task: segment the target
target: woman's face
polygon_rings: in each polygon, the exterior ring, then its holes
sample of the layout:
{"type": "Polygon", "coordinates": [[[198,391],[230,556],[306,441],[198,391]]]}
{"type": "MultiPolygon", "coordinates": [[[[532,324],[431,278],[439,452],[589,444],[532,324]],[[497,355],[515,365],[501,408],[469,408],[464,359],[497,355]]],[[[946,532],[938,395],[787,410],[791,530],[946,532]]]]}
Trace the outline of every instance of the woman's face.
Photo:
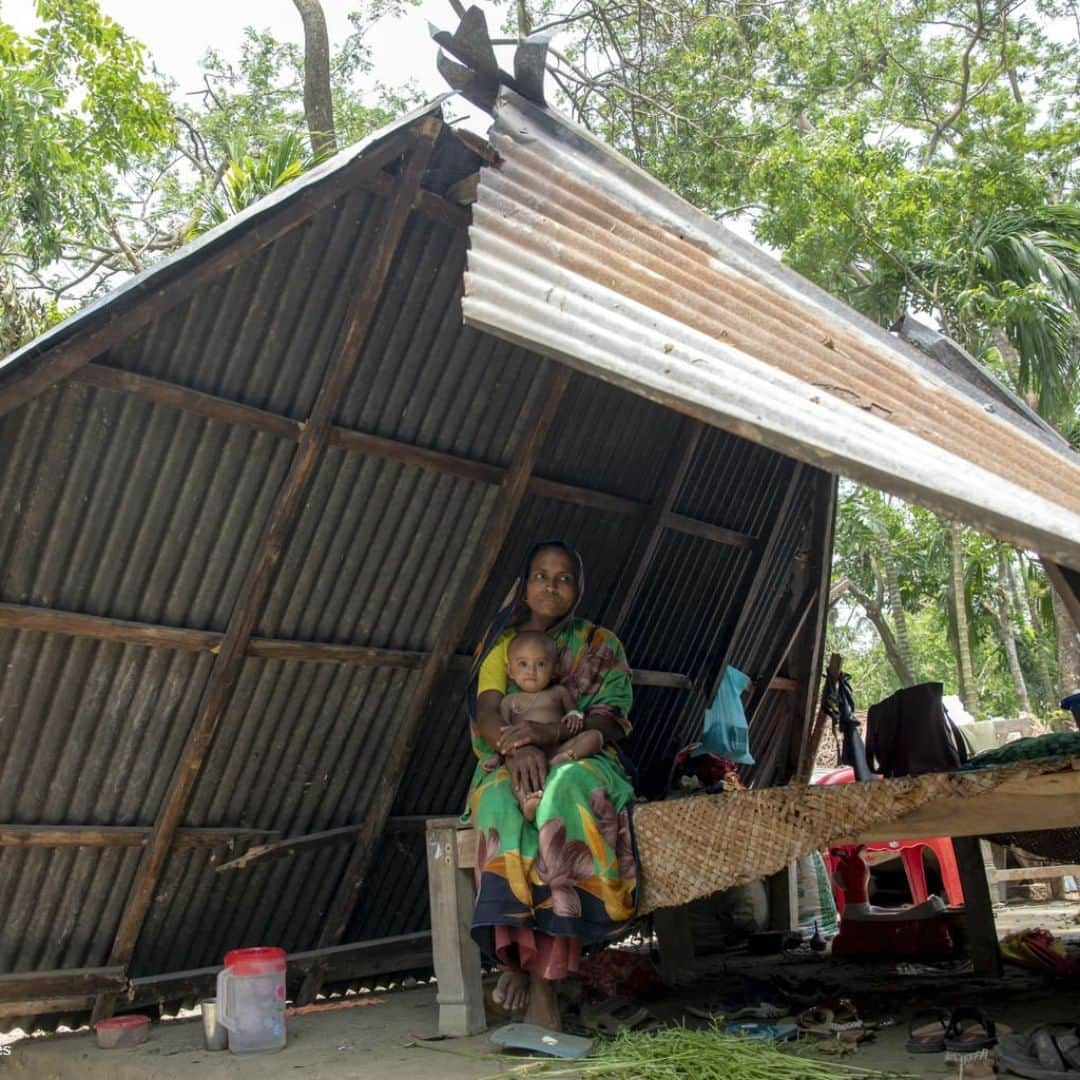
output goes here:
{"type": "Polygon", "coordinates": [[[533,614],[550,625],[565,616],[572,608],[576,599],[577,587],[574,564],[569,554],[561,548],[545,548],[536,554],[530,564],[525,593],[525,602],[533,614]]]}

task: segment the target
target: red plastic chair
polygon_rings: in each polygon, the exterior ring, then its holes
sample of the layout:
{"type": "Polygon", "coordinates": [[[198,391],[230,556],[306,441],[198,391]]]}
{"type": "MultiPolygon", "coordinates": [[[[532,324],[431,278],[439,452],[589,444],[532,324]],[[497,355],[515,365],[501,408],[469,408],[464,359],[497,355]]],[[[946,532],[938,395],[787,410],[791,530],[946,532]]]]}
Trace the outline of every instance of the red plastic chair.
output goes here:
{"type": "MultiPolygon", "coordinates": [[[[920,904],[928,899],[924,853],[927,848],[933,852],[937,860],[947,902],[951,906],[963,905],[964,901],[952,840],[943,838],[875,842],[865,845],[867,852],[890,852],[899,854],[914,904],[920,904]]],[[[854,781],[854,770],[850,767],[840,767],[822,776],[816,783],[824,785],[847,783],[854,781]]],[[[842,914],[844,903],[843,891],[833,881],[833,890],[838,912],[842,914]]],[[[828,857],[831,879],[837,862],[831,851],[845,851],[845,845],[830,850],[828,857]]]]}

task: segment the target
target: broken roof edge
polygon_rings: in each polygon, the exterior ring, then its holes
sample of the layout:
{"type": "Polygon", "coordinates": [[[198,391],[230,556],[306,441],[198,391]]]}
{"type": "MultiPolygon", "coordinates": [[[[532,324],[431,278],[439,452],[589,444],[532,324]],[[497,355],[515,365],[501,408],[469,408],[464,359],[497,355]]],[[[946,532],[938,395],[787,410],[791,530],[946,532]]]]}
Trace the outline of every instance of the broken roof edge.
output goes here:
{"type": "MultiPolygon", "coordinates": [[[[501,127],[515,124],[514,114],[543,128],[546,134],[567,146],[583,166],[580,175],[613,200],[703,250],[722,267],[733,270],[834,322],[838,319],[846,330],[868,340],[873,348],[886,352],[896,361],[918,369],[919,374],[964,397],[1060,455],[1080,460],[1065,439],[1041,418],[1035,420],[1011,401],[1016,396],[972,356],[970,360],[982,377],[976,381],[881,326],[682,198],[638,165],[557,110],[535,104],[507,87],[500,87],[491,139],[501,127]],[[996,394],[987,384],[997,387],[996,394]]],[[[514,137],[527,144],[527,132],[519,125],[514,137]]]]}
{"type": "Polygon", "coordinates": [[[441,118],[444,103],[457,94],[446,92],[339,151],[326,160],[181,247],[163,259],[133,276],[0,360],[0,392],[19,383],[39,359],[75,337],[104,325],[116,316],[116,308],[130,308],[150,292],[166,288],[193,265],[225,246],[238,234],[252,228],[287,204],[297,201],[384,143],[403,134],[408,128],[437,113],[441,118]]]}

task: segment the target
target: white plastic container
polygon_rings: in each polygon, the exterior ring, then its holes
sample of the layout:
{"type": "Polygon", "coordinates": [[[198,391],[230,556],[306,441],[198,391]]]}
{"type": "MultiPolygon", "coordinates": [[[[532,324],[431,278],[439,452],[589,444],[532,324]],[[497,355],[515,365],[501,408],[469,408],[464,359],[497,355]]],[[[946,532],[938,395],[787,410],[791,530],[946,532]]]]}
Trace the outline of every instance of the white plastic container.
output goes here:
{"type": "Polygon", "coordinates": [[[266,1053],[281,1050],[286,1046],[285,1013],[286,952],[281,948],[261,947],[235,950],[226,953],[223,970],[217,975],[218,1020],[228,1031],[229,1049],[235,1054],[266,1053]]]}

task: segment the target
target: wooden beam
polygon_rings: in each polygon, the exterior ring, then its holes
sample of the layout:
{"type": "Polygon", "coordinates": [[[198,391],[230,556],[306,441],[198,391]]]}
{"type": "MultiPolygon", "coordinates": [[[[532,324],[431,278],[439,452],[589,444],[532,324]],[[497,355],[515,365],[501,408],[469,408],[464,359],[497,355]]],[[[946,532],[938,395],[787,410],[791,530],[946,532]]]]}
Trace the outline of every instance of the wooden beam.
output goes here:
{"type": "MultiPolygon", "coordinates": [[[[72,375],[73,380],[108,390],[125,393],[201,416],[298,443],[303,425],[296,420],[177,384],[93,362],[72,375]]],[[[399,440],[332,425],[327,443],[345,450],[457,476],[475,482],[496,485],[504,480],[504,467],[418,446],[399,440]]],[[[535,495],[618,515],[635,516],[648,512],[649,504],[627,497],[533,475],[529,482],[529,491],[535,495]]],[[[756,543],[755,537],[668,511],[662,518],[662,527],[732,547],[749,548],[756,543]]]]}
{"type": "MultiPolygon", "coordinates": [[[[339,943],[353,911],[377,843],[383,831],[437,679],[445,672],[483,591],[525,493],[532,470],[570,379],[570,369],[552,364],[531,415],[523,425],[523,434],[499,491],[481,541],[470,564],[454,602],[438,633],[432,654],[422,670],[383,767],[383,779],[368,810],[364,829],[357,834],[355,845],[325,919],[319,942],[320,949],[339,943]]],[[[305,1005],[316,998],[323,974],[315,968],[305,980],[298,1001],[305,1005]]]]}
{"type": "Polygon", "coordinates": [[[800,635],[817,600],[820,591],[816,585],[809,588],[809,595],[804,597],[796,606],[794,624],[779,644],[773,661],[761,688],[755,687],[746,714],[748,723],[752,724],[759,712],[768,692],[775,689],[783,689],[789,691],[798,691],[800,684],[796,679],[778,677],[778,672],[787,659],[800,635]]]}
{"type": "Polygon", "coordinates": [[[207,245],[204,250],[187,255],[180,263],[168,264],[150,273],[142,288],[135,287],[112,303],[113,315],[102,326],[87,318],[67,339],[36,356],[21,358],[10,373],[0,377],[0,416],[25,403],[157,317],[181,303],[192,294],[327,207],[406,152],[415,142],[410,128],[367,150],[362,157],[316,184],[309,184],[243,226],[235,228],[224,243],[207,245]]]}
{"type": "Polygon", "coordinates": [[[223,635],[218,633],[176,628],[15,604],[0,603],[0,627],[60,634],[152,647],[175,649],[183,651],[214,653],[219,648],[223,635]]]}
{"type": "Polygon", "coordinates": [[[65,996],[57,998],[33,999],[25,999],[15,1002],[0,1002],[0,1019],[21,1018],[60,1013],[77,1013],[85,1011],[93,1004],[94,997],[91,993],[78,996],[65,996]]]}
{"type": "MultiPolygon", "coordinates": [[[[258,638],[252,638],[245,655],[277,660],[322,663],[334,663],[348,666],[374,668],[385,667],[410,670],[421,668],[428,654],[418,651],[385,649],[363,646],[258,638]]],[[[472,659],[468,657],[462,657],[463,666],[467,667],[472,659]]]]}
{"type": "Polygon", "coordinates": [[[987,870],[987,878],[994,883],[1024,881],[1045,880],[1071,876],[1080,881],[1080,864],[1060,864],[1056,865],[1037,866],[987,870]]]}
{"type": "Polygon", "coordinates": [[[663,515],[661,521],[663,528],[699,537],[727,546],[746,549],[753,548],[757,540],[752,536],[669,511],[663,515]]]}
{"type": "MultiPolygon", "coordinates": [[[[195,721],[154,824],[154,832],[144,854],[118,928],[111,952],[111,963],[125,965],[129,963],[172,842],[225,709],[231,699],[258,614],[269,591],[282,552],[291,533],[312,473],[327,443],[333,412],[354,370],[377,307],[442,122],[430,115],[416,124],[417,144],[409,154],[403,174],[383,217],[380,239],[359,283],[342,283],[350,300],[339,339],[293,457],[289,472],[279,489],[230,618],[195,721]]],[[[94,1012],[95,1020],[112,1013],[113,1000],[99,995],[94,1012]]]]}
{"type": "MultiPolygon", "coordinates": [[[[344,944],[331,949],[292,953],[287,956],[287,981],[292,982],[299,980],[316,964],[324,964],[332,981],[342,981],[430,967],[432,954],[431,935],[429,931],[344,944]]],[[[130,979],[127,1000],[135,1007],[169,1003],[213,995],[219,965],[130,979]]]]}
{"type": "Polygon", "coordinates": [[[618,579],[607,601],[602,621],[618,634],[623,629],[649,571],[653,557],[663,532],[665,516],[669,514],[692,462],[704,430],[702,425],[684,417],[658,480],[654,499],[644,511],[637,535],[625,559],[618,579]]]}
{"type": "MultiPolygon", "coordinates": [[[[150,826],[44,825],[0,824],[0,847],[86,847],[143,846],[153,831],[150,826]]],[[[214,847],[242,840],[276,838],[278,834],[272,831],[241,828],[216,827],[212,828],[183,828],[176,830],[175,845],[179,848],[214,847]]]]}
{"type": "Polygon", "coordinates": [[[1002,961],[993,910],[993,904],[980,842],[972,837],[957,837],[952,841],[964,899],[965,924],[970,955],[977,976],[999,978],[1002,973],[1002,961]]]}
{"type": "Polygon", "coordinates": [[[114,991],[123,989],[126,985],[125,969],[121,966],[114,966],[28,972],[0,975],[0,1002],[20,1003],[33,999],[90,994],[107,990],[114,991]]]}
{"type": "Polygon", "coordinates": [[[287,837],[273,842],[252,847],[244,854],[219,865],[215,869],[216,873],[246,869],[252,866],[350,840],[364,828],[364,822],[309,834],[287,837]]]}

